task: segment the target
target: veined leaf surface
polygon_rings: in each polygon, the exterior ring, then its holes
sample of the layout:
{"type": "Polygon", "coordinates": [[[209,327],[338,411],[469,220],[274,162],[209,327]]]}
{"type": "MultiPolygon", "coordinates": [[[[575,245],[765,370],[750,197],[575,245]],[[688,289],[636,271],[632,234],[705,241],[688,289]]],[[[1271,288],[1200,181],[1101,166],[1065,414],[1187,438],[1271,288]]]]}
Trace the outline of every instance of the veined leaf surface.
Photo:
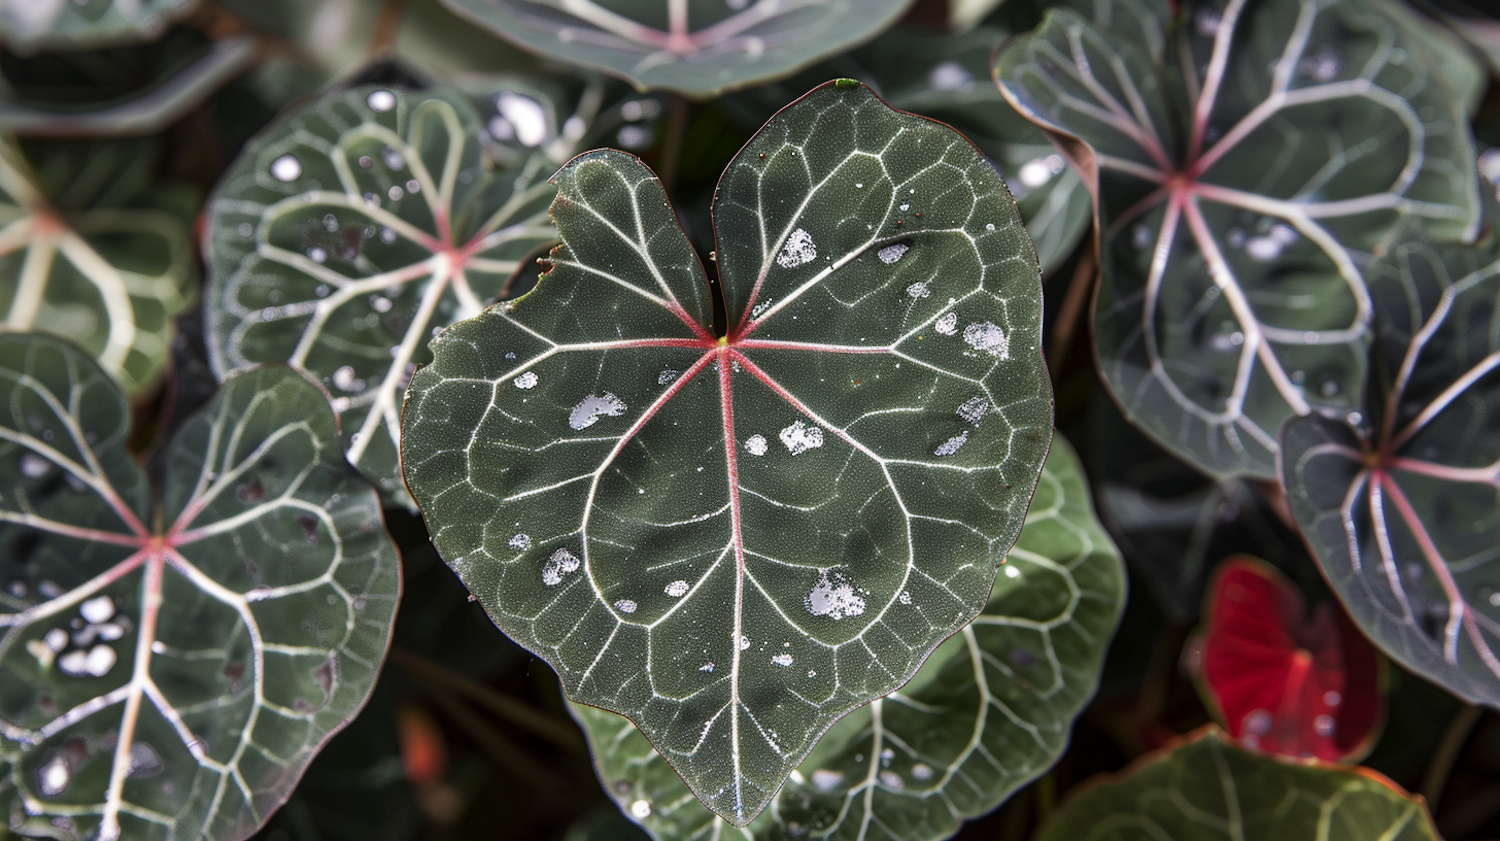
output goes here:
{"type": "Polygon", "coordinates": [[[1500,245],[1492,238],[1478,248],[1407,241],[1395,246],[1371,271],[1376,316],[1375,385],[1364,414],[1300,418],[1284,429],[1283,477],[1290,506],[1324,573],[1364,632],[1401,664],[1472,703],[1500,706],[1500,509],[1500,445],[1493,431],[1500,427],[1500,245]]]}
{"type": "MultiPolygon", "coordinates": [[[[829,730],[769,806],[742,834],[757,839],[788,837],[906,841],[937,841],[953,835],[962,820],[987,812],[1053,764],[1066,745],[1073,719],[1094,692],[1101,663],[1124,602],[1125,580],[1120,558],[1093,514],[1088,488],[1076,455],[1062,438],[1054,438],[1031,509],[985,608],[973,622],[940,646],[905,687],[844,717],[829,730]]],[[[628,719],[576,703],[571,709],[588,734],[604,789],[660,841],[732,835],[731,829],[694,799],[674,772],[628,719]]]]}
{"type": "Polygon", "coordinates": [[[0,139],[0,278],[1,332],[43,330],[67,337],[81,344],[134,395],[154,386],[166,367],[175,316],[196,293],[197,273],[185,214],[155,206],[155,196],[141,190],[139,164],[149,165],[149,147],[130,142],[39,149],[35,173],[12,142],[0,139]]]}
{"type": "Polygon", "coordinates": [[[526,49],[554,58],[612,73],[642,89],[666,89],[699,99],[779,78],[872,37],[894,22],[914,0],[748,0],[726,3],[721,0],[443,0],[447,6],[526,49]]]}
{"type": "Polygon", "coordinates": [[[256,363],[286,362],[321,379],[334,398],[350,462],[377,483],[387,498],[410,505],[399,469],[400,403],[413,368],[427,360],[426,342],[445,325],[477,314],[494,299],[526,253],[556,235],[544,215],[555,190],[546,180],[558,164],[540,148],[558,137],[550,105],[522,92],[494,91],[510,108],[513,157],[491,170],[481,149],[481,131],[488,131],[464,96],[450,91],[419,93],[372,87],[331,93],[260,136],[227,173],[210,205],[208,336],[211,359],[219,377],[256,363]]]}
{"type": "Polygon", "coordinates": [[[1319,408],[1352,409],[1358,403],[1371,310],[1362,263],[1399,220],[1416,219],[1438,238],[1471,237],[1479,218],[1465,103],[1447,85],[1423,23],[1391,2],[1339,3],[1317,0],[1184,2],[1177,26],[1154,39],[1121,35],[1068,10],[1054,10],[1037,31],[1014,42],[997,59],[996,72],[1008,100],[1071,148],[1096,192],[1102,276],[1094,319],[1096,347],[1106,382],[1132,421],[1212,475],[1273,476],[1281,422],[1319,408]]]}
{"type": "Polygon", "coordinates": [[[41,0],[11,0],[0,5],[0,38],[8,48],[27,53],[43,49],[74,49],[111,43],[150,40],[160,33],[170,21],[187,14],[198,4],[197,0],[41,0]]]}
{"type": "Polygon", "coordinates": [[[343,461],[334,420],[321,389],[286,367],[266,368],[233,377],[206,409],[188,419],[161,456],[164,484],[157,496],[126,448],[129,408],[110,378],[73,346],[51,336],[0,335],[0,486],[5,489],[0,505],[0,811],[18,832],[64,839],[239,839],[248,836],[284,800],[321,744],[357,712],[370,692],[389,639],[399,588],[396,549],[382,527],[377,496],[343,461]]]}
{"type": "Polygon", "coordinates": [[[1386,841],[1439,841],[1424,803],[1400,790],[1395,784],[1369,769],[1319,765],[1293,765],[1229,745],[1216,728],[1209,727],[1175,747],[1145,759],[1118,777],[1104,780],[1065,801],[1038,835],[1038,841],[1295,841],[1375,839],[1386,841]]]}
{"type": "Polygon", "coordinates": [[[823,86],[775,116],[732,161],[720,182],[712,217],[731,332],[722,340],[711,333],[710,287],[653,174],[630,155],[606,150],[580,156],[561,171],[552,214],[564,242],[534,292],[450,329],[434,343],[434,362],[414,376],[403,418],[404,471],[439,549],[505,632],[553,664],[571,698],[630,716],[710,808],[740,826],[756,815],[833,720],[903,684],[938,643],[977,614],[1022,523],[1051,435],[1051,394],[1040,355],[1040,285],[1037,261],[1002,181],[976,148],[948,127],[890,109],[866,88],[848,80],[823,86]]]}

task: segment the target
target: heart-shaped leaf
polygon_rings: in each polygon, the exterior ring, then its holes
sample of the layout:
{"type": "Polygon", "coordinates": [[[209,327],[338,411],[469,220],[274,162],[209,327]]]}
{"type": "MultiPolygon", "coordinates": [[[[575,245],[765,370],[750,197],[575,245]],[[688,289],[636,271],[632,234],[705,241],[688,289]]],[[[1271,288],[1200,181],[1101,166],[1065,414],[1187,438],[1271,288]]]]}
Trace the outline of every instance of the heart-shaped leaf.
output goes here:
{"type": "Polygon", "coordinates": [[[19,832],[63,839],[243,839],[285,799],[317,749],[364,705],[390,637],[399,585],[396,549],[381,526],[378,498],[345,464],[325,394],[284,366],[234,376],[206,408],[186,421],[158,460],[165,479],[158,495],[126,448],[128,405],[111,380],[74,346],[44,335],[0,335],[0,564],[0,811],[19,832]]]}
{"type": "Polygon", "coordinates": [[[743,122],[759,126],[785,102],[831,76],[842,75],[859,79],[871,85],[891,106],[942,121],[961,131],[997,164],[1008,180],[1044,271],[1050,271],[1070,255],[1091,220],[1091,203],[1084,185],[1039,130],[1006,102],[989,79],[991,53],[1010,33],[989,26],[961,35],[941,35],[900,28],[890,30],[871,43],[813,67],[779,83],[766,84],[719,101],[743,122]]]}
{"type": "Polygon", "coordinates": [[[1274,568],[1250,557],[1229,558],[1218,570],[1205,607],[1206,625],[1193,643],[1195,676],[1208,703],[1231,736],[1248,748],[1291,758],[1311,757],[1334,762],[1351,761],[1368,752],[1383,716],[1381,658],[1343,611],[1327,600],[1306,617],[1301,592],[1274,568]]]}
{"type": "Polygon", "coordinates": [[[170,191],[144,189],[142,165],[150,166],[149,147],[129,142],[80,146],[48,144],[36,148],[35,174],[17,147],[0,138],[0,279],[1,331],[46,330],[80,343],[134,395],[153,387],[165,369],[173,331],[173,318],[196,293],[197,279],[187,221],[170,191]]]}
{"type": "Polygon", "coordinates": [[[634,0],[599,3],[594,0],[442,0],[450,8],[522,47],[559,60],[601,70],[629,81],[640,89],[664,89],[703,99],[778,78],[869,39],[894,22],[914,0],[803,0],[793,3],[770,0],[634,0]]]}
{"type": "Polygon", "coordinates": [[[1292,509],[1324,573],[1359,626],[1395,660],[1471,702],[1500,706],[1500,511],[1496,493],[1500,479],[1500,355],[1500,310],[1500,244],[1492,237],[1480,247],[1441,246],[1410,240],[1396,245],[1370,271],[1378,332],[1373,360],[1375,386],[1365,411],[1344,417],[1313,416],[1296,420],[1284,429],[1283,477],[1292,509]]]}
{"type": "Polygon", "coordinates": [[[434,362],[414,376],[403,419],[403,466],[437,547],[504,631],[554,665],[570,698],[630,716],[711,808],[740,826],[755,816],[833,720],[904,683],[938,643],[977,614],[1022,523],[1051,435],[1051,393],[1040,356],[1040,285],[1037,261],[1001,179],[974,146],[946,126],[891,109],[860,84],[845,80],[817,89],[773,118],[732,161],[721,180],[713,210],[718,266],[732,330],[722,339],[712,335],[710,286],[655,177],[635,157],[607,150],[580,156],[558,173],[559,195],[551,210],[563,242],[534,292],[450,329],[434,343],[434,362]]]}
{"type": "Polygon", "coordinates": [[[539,149],[557,137],[553,107],[526,93],[496,90],[490,99],[503,102],[514,149],[510,160],[492,168],[481,148],[481,121],[465,96],[453,91],[412,92],[374,87],[335,92],[313,103],[258,137],[224,177],[210,205],[208,338],[212,362],[219,376],[256,363],[284,361],[323,380],[341,417],[348,458],[392,500],[410,504],[399,471],[400,402],[412,370],[427,359],[426,341],[448,324],[477,314],[497,296],[526,253],[555,236],[544,214],[556,190],[545,181],[558,164],[539,149]]]}
{"type": "Polygon", "coordinates": [[[1036,32],[1018,39],[997,58],[996,71],[1007,99],[1070,148],[1096,193],[1102,275],[1093,324],[1104,379],[1132,421],[1211,474],[1273,476],[1281,422],[1321,407],[1349,410],[1358,402],[1371,307],[1361,263],[1400,219],[1416,219],[1440,237],[1471,237],[1479,220],[1465,105],[1446,82],[1423,22],[1391,2],[1321,4],[1307,0],[1182,2],[1178,25],[1150,40],[1102,28],[1070,10],[1053,10],[1036,32]]]}
{"type": "MultiPolygon", "coordinates": [[[[972,623],[939,647],[904,688],[837,721],[745,835],[760,839],[795,837],[798,831],[820,838],[898,837],[906,841],[936,841],[953,835],[962,820],[990,811],[1017,789],[1050,767],[1066,746],[1073,719],[1094,692],[1107,644],[1123,606],[1125,581],[1120,558],[1093,514],[1088,489],[1076,455],[1062,438],[1054,438],[1032,506],[986,607],[972,623]]],[[[729,828],[690,796],[682,782],[628,719],[576,703],[571,709],[588,734],[604,789],[660,841],[692,838],[729,828]]]]}
{"type": "Polygon", "coordinates": [[[169,22],[190,12],[199,0],[50,0],[18,0],[0,4],[0,38],[8,48],[24,53],[50,48],[73,49],[114,43],[149,40],[159,35],[169,22]]]}
{"type": "Polygon", "coordinates": [[[1380,839],[1384,841],[1440,841],[1423,801],[1400,790],[1394,783],[1370,769],[1287,763],[1231,746],[1215,728],[1209,727],[1175,747],[1143,759],[1124,774],[1087,786],[1063,803],[1037,837],[1038,841],[1207,841],[1314,841],[1318,839],[1380,839]]]}

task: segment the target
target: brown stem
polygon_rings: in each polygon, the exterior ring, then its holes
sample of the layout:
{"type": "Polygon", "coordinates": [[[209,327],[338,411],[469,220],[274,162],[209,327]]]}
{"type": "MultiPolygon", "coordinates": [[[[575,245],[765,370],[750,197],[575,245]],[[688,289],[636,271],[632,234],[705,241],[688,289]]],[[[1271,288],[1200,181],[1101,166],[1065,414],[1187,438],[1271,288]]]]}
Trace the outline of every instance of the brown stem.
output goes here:
{"type": "Polygon", "coordinates": [[[668,118],[668,131],[662,157],[658,169],[663,188],[669,197],[673,195],[683,141],[687,126],[690,104],[687,99],[679,95],[674,95],[668,118]]]}
{"type": "Polygon", "coordinates": [[[442,665],[402,648],[392,648],[388,660],[416,676],[436,685],[427,688],[435,690],[439,687],[457,692],[489,711],[570,752],[586,756],[587,748],[577,730],[540,713],[529,706],[453,671],[442,665]]]}
{"type": "Polygon", "coordinates": [[[405,0],[385,0],[382,4],[366,49],[366,56],[377,56],[389,51],[394,44],[405,5],[405,0]]]}
{"type": "Polygon", "coordinates": [[[444,689],[430,687],[431,696],[444,715],[460,728],[498,764],[519,779],[548,794],[550,799],[555,799],[558,792],[568,790],[565,782],[539,763],[533,761],[527,753],[453,694],[444,689]]]}
{"type": "Polygon", "coordinates": [[[1421,793],[1428,803],[1429,810],[1435,814],[1441,797],[1453,767],[1464,748],[1470,734],[1485,710],[1475,704],[1463,708],[1450,724],[1431,760],[1421,786],[1421,793]]]}
{"type": "Polygon", "coordinates": [[[1048,344],[1047,355],[1048,367],[1055,385],[1066,360],[1083,313],[1097,272],[1097,264],[1094,246],[1091,239],[1084,246],[1055,321],[1055,329],[1048,344]]]}

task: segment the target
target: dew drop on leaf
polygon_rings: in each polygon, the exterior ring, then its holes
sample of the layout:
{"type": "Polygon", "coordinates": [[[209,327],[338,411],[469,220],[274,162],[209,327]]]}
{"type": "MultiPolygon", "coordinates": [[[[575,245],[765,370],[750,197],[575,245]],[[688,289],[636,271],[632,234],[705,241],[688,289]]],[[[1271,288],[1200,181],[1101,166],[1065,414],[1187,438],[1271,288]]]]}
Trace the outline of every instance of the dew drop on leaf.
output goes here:
{"type": "Polygon", "coordinates": [[[630,809],[632,815],[636,818],[642,820],[650,816],[652,811],[651,804],[645,800],[636,800],[631,804],[630,809]]]}
{"type": "Polygon", "coordinates": [[[55,797],[63,793],[70,782],[72,772],[64,756],[60,753],[54,753],[38,770],[37,775],[39,792],[45,797],[55,797]]]}
{"type": "Polygon", "coordinates": [[[272,163],[270,169],[272,176],[281,182],[290,182],[300,177],[303,171],[302,164],[296,156],[288,154],[276,158],[272,163]]]}
{"type": "Polygon", "coordinates": [[[496,107],[501,116],[511,129],[516,140],[523,145],[529,147],[537,147],[547,140],[548,131],[545,112],[540,104],[532,98],[509,91],[503,91],[496,98],[496,107]]]}
{"type": "Polygon", "coordinates": [[[112,618],[115,612],[115,607],[112,598],[106,595],[102,595],[87,600],[80,605],[80,615],[88,622],[92,624],[99,624],[107,621],[112,618]]]}
{"type": "Polygon", "coordinates": [[[879,778],[881,784],[887,788],[900,791],[904,789],[904,780],[896,772],[889,770],[880,771],[879,778]]]}
{"type": "Polygon", "coordinates": [[[827,792],[832,790],[838,786],[844,778],[843,773],[829,769],[817,769],[811,774],[812,785],[821,791],[827,792]]]}
{"type": "Polygon", "coordinates": [[[794,663],[792,655],[785,653],[780,653],[771,658],[771,663],[781,666],[790,666],[794,663]]]}
{"type": "Polygon", "coordinates": [[[392,170],[398,170],[405,167],[405,160],[401,153],[390,147],[385,147],[381,152],[382,161],[386,167],[392,170]]]}
{"type": "Polygon", "coordinates": [[[1243,721],[1243,732],[1257,737],[1266,735],[1271,730],[1272,719],[1270,713],[1263,709],[1256,709],[1247,714],[1243,721]]]}
{"type": "Polygon", "coordinates": [[[30,479],[40,479],[50,471],[51,462],[35,453],[29,451],[22,454],[19,460],[19,468],[23,477],[30,479]]]}
{"type": "Polygon", "coordinates": [[[1332,736],[1336,729],[1336,723],[1332,716],[1325,714],[1320,714],[1314,718],[1313,725],[1314,730],[1318,735],[1326,738],[1332,736]]]}

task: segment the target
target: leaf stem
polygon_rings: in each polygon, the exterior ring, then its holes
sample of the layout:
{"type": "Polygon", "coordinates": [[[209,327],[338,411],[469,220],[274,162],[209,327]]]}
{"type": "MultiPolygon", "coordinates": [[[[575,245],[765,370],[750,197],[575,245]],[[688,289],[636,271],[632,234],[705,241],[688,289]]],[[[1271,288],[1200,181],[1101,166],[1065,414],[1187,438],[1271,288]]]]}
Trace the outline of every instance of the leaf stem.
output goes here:
{"type": "Polygon", "coordinates": [[[428,688],[436,692],[439,687],[459,693],[487,710],[572,753],[586,756],[587,748],[576,730],[536,711],[529,706],[453,671],[442,665],[403,648],[392,647],[388,660],[415,675],[437,686],[428,688]]]}
{"type": "Polygon", "coordinates": [[[690,102],[682,95],[673,95],[668,121],[667,135],[658,172],[664,190],[670,198],[674,193],[675,184],[688,117],[690,102]]]}
{"type": "Polygon", "coordinates": [[[547,793],[547,799],[556,800],[558,792],[567,791],[568,787],[563,780],[534,760],[522,749],[452,693],[442,688],[430,687],[431,697],[444,714],[500,765],[520,780],[527,782],[531,787],[547,793]]]}
{"type": "Polygon", "coordinates": [[[1093,239],[1088,239],[1082,250],[1054,324],[1055,328],[1047,349],[1048,366],[1055,386],[1065,362],[1091,291],[1095,287],[1094,280],[1097,274],[1097,264],[1093,239]]]}
{"type": "Polygon", "coordinates": [[[366,49],[366,57],[378,56],[390,50],[393,46],[404,10],[405,0],[385,0],[382,4],[366,49]]]}
{"type": "Polygon", "coordinates": [[[1452,721],[1431,760],[1419,791],[1427,801],[1429,810],[1436,814],[1438,805],[1454,765],[1461,754],[1473,729],[1483,715],[1484,709],[1476,705],[1468,705],[1461,710],[1452,721]]]}

